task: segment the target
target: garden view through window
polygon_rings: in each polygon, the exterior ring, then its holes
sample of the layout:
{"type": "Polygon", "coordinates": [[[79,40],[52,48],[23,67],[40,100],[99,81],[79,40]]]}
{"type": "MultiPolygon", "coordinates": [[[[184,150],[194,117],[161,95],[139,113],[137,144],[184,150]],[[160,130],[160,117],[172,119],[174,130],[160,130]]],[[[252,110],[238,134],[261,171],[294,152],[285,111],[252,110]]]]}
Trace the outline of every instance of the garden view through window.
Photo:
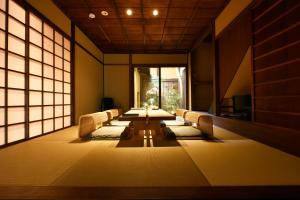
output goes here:
{"type": "Polygon", "coordinates": [[[171,113],[175,112],[176,108],[186,108],[186,67],[134,67],[134,107],[141,108],[145,107],[156,108],[161,108],[171,113]]]}

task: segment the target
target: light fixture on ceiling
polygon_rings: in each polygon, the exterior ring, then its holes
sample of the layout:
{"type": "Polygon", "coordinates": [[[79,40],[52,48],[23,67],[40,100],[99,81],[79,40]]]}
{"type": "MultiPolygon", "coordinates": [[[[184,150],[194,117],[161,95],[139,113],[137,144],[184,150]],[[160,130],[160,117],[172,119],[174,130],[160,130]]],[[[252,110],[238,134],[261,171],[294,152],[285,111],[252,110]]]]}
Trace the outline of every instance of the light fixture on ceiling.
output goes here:
{"type": "Polygon", "coordinates": [[[94,19],[95,18],[95,14],[93,13],[89,13],[89,17],[90,19],[94,19]]]}
{"type": "Polygon", "coordinates": [[[108,16],[109,13],[107,11],[103,10],[102,12],[101,10],[101,14],[104,16],[108,16]]]}
{"type": "Polygon", "coordinates": [[[157,9],[154,9],[152,13],[153,13],[153,16],[157,16],[159,13],[157,9]]]}
{"type": "Polygon", "coordinates": [[[130,16],[132,15],[132,10],[131,9],[127,9],[126,12],[127,15],[130,16]]]}

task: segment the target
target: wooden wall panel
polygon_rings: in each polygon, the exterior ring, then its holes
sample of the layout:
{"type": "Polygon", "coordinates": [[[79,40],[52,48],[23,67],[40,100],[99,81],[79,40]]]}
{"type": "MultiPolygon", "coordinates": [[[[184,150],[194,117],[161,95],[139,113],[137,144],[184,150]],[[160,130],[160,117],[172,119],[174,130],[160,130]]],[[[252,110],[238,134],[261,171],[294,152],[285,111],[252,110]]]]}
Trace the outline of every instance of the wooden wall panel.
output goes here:
{"type": "Polygon", "coordinates": [[[249,9],[247,9],[239,15],[233,23],[220,34],[217,40],[218,58],[219,77],[220,101],[224,96],[237,70],[240,65],[242,60],[251,44],[251,13],[249,9]]]}
{"type": "Polygon", "coordinates": [[[279,0],[277,1],[265,1],[253,9],[253,24],[254,30],[253,34],[254,78],[254,89],[255,121],[259,123],[286,128],[299,131],[300,112],[300,108],[299,104],[300,100],[300,70],[299,66],[300,62],[300,56],[299,52],[300,46],[300,1],[279,0]]]}

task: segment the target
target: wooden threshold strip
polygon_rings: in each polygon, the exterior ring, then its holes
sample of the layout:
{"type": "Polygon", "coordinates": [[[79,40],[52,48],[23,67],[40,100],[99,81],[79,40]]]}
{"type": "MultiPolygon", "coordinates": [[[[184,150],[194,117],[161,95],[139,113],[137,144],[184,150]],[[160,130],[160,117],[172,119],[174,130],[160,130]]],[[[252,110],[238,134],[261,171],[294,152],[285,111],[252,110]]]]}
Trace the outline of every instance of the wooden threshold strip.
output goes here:
{"type": "Polygon", "coordinates": [[[213,187],[209,186],[191,187],[66,187],[44,186],[45,187],[37,186],[0,186],[0,198],[3,199],[258,199],[256,198],[265,199],[283,199],[300,198],[300,186],[217,186],[213,187]]]}

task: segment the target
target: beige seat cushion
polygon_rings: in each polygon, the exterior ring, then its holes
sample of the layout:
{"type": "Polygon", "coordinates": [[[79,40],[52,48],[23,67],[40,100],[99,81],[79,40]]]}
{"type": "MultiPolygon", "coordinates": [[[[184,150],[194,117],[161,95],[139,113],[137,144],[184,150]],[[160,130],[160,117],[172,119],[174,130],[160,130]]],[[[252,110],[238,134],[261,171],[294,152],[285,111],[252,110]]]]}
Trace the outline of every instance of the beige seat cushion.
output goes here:
{"type": "Polygon", "coordinates": [[[126,121],[112,120],[111,122],[110,120],[110,125],[115,126],[129,126],[130,122],[131,121],[126,121]]]}
{"type": "Polygon", "coordinates": [[[184,126],[185,124],[185,122],[180,120],[163,120],[163,122],[162,123],[167,126],[184,126]]]}
{"type": "Polygon", "coordinates": [[[107,138],[120,138],[122,134],[126,131],[126,127],[122,126],[104,126],[96,130],[91,133],[91,137],[96,139],[107,138]]]}
{"type": "Polygon", "coordinates": [[[176,137],[190,137],[201,136],[202,134],[202,132],[198,129],[191,126],[171,126],[167,128],[172,132],[173,132],[176,137]]]}

